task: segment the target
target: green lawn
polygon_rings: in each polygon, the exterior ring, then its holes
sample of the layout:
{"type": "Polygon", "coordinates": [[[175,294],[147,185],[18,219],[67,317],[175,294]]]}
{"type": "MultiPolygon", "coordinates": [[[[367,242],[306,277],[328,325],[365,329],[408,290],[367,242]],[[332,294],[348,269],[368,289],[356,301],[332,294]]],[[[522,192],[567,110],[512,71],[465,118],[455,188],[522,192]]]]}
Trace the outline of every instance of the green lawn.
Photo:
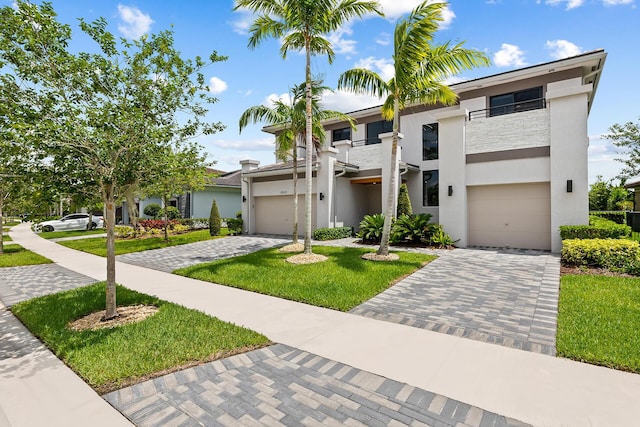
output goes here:
{"type": "Polygon", "coordinates": [[[68,323],[85,315],[104,309],[105,297],[104,282],[92,285],[61,293],[37,298],[15,305],[12,310],[22,322],[58,356],[96,390],[102,394],[164,371],[215,359],[266,345],[270,340],[256,332],[230,324],[196,311],[121,287],[117,287],[117,302],[119,306],[143,304],[159,307],[159,312],[141,322],[110,329],[76,332],[67,327],[68,323]]]}
{"type": "Polygon", "coordinates": [[[618,369],[640,373],[640,278],[630,278],[587,275],[567,275],[562,277],[559,305],[557,344],[558,355],[577,360],[618,369]]]}
{"type": "MultiPolygon", "coordinates": [[[[219,236],[211,237],[208,230],[199,230],[177,235],[170,235],[168,244],[165,242],[163,237],[149,237],[134,239],[116,240],[115,245],[115,249],[116,255],[162,248],[208,240],[221,237],[219,236]]],[[[101,256],[106,257],[106,238],[94,238],[90,239],[86,239],[63,241],[58,243],[67,247],[101,256]]],[[[221,235],[228,235],[227,228],[222,228],[221,235]]]]}
{"type": "Polygon", "coordinates": [[[30,265],[43,264],[51,263],[52,261],[47,258],[25,249],[16,244],[4,246],[4,254],[0,255],[0,268],[5,267],[10,267],[30,265]]]}
{"type": "Polygon", "coordinates": [[[423,254],[399,252],[400,260],[395,262],[377,262],[361,260],[360,256],[369,250],[357,248],[313,247],[314,253],[326,255],[330,260],[321,263],[302,265],[289,264],[284,260],[292,254],[281,253],[276,249],[269,249],[242,256],[211,262],[177,270],[173,273],[197,279],[231,286],[318,306],[347,311],[378,294],[403,277],[413,272],[437,257],[423,254]]]}
{"type": "Polygon", "coordinates": [[[107,230],[103,229],[96,229],[94,230],[84,230],[64,231],[42,232],[37,234],[41,237],[47,239],[59,238],[72,237],[101,234],[105,234],[107,230]]]}
{"type": "Polygon", "coordinates": [[[12,239],[9,235],[5,234],[3,234],[3,241],[5,242],[12,241],[12,239]]]}

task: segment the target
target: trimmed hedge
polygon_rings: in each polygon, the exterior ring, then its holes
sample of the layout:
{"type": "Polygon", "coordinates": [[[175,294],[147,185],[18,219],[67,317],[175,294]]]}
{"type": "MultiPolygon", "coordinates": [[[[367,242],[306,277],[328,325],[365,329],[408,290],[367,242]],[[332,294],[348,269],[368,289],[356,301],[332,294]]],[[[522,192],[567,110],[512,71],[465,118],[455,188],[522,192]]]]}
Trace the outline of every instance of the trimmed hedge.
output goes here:
{"type": "Polygon", "coordinates": [[[624,272],[636,275],[640,273],[640,244],[635,241],[624,239],[569,239],[563,241],[562,255],[562,259],[564,263],[575,266],[584,266],[605,268],[617,272],[624,272]]]}
{"type": "Polygon", "coordinates": [[[193,230],[208,229],[209,227],[209,218],[186,218],[182,219],[178,219],[179,223],[188,227],[193,230]]]}
{"type": "Polygon", "coordinates": [[[610,220],[600,217],[594,216],[590,216],[590,225],[560,226],[560,233],[562,240],[571,239],[616,239],[631,237],[631,227],[622,224],[618,224],[610,220]]]}
{"type": "Polygon", "coordinates": [[[594,216],[606,219],[614,222],[618,224],[626,224],[626,211],[591,211],[589,216],[594,216]]]}
{"type": "Polygon", "coordinates": [[[314,231],[313,238],[319,241],[339,239],[351,237],[353,232],[351,227],[338,227],[336,228],[319,228],[314,231]]]}

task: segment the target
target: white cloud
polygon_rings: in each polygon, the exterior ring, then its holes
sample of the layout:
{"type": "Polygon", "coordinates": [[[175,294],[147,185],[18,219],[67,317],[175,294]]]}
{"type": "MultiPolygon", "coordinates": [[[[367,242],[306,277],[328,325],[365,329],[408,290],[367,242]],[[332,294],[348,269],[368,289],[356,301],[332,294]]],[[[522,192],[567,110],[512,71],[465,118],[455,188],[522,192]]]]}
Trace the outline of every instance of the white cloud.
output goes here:
{"type": "Polygon", "coordinates": [[[118,24],[118,29],[126,38],[133,39],[137,39],[149,32],[152,23],[154,23],[149,14],[145,14],[135,7],[125,6],[121,4],[117,4],[118,12],[122,23],[118,24]]]}
{"type": "Polygon", "coordinates": [[[215,139],[210,144],[215,147],[222,149],[244,150],[253,151],[274,151],[274,136],[265,136],[265,137],[250,139],[215,139]]]}
{"type": "Polygon", "coordinates": [[[551,51],[550,56],[555,59],[561,59],[577,55],[584,51],[578,46],[566,40],[560,40],[546,41],[545,47],[551,51]]]}
{"type": "Polygon", "coordinates": [[[248,34],[249,27],[250,27],[254,20],[254,14],[250,11],[246,9],[240,9],[234,12],[237,16],[236,20],[230,22],[234,32],[244,35],[248,34]]]}
{"type": "Polygon", "coordinates": [[[331,43],[336,54],[356,54],[356,41],[354,40],[345,38],[345,36],[351,36],[353,32],[350,25],[345,25],[334,32],[328,35],[328,38],[331,43]]]}
{"type": "Polygon", "coordinates": [[[292,99],[290,93],[286,93],[280,94],[273,93],[269,95],[263,100],[262,105],[263,105],[270,108],[273,107],[275,102],[279,100],[288,105],[291,105],[292,99]]]}
{"type": "Polygon", "coordinates": [[[634,0],[603,0],[603,4],[607,6],[623,5],[632,4],[633,4],[634,0]]]}
{"type": "Polygon", "coordinates": [[[561,4],[566,3],[566,10],[570,10],[581,6],[584,4],[584,0],[545,0],[545,4],[553,5],[552,6],[561,4]]]}
{"type": "Polygon", "coordinates": [[[209,91],[213,94],[219,94],[227,90],[228,86],[226,82],[219,78],[214,76],[210,78],[209,83],[209,91]]]}
{"type": "Polygon", "coordinates": [[[520,67],[527,65],[524,58],[524,52],[520,50],[518,46],[509,44],[507,43],[503,43],[500,50],[494,54],[493,59],[494,64],[499,67],[507,67],[511,66],[520,67]]]}
{"type": "Polygon", "coordinates": [[[381,105],[383,101],[373,96],[355,94],[351,92],[337,90],[333,92],[326,92],[323,94],[322,103],[325,109],[338,111],[346,113],[381,105]]]}
{"type": "Polygon", "coordinates": [[[384,81],[388,81],[394,77],[395,73],[393,63],[391,59],[381,58],[368,57],[360,60],[353,66],[356,68],[362,68],[377,72],[384,81]]]}
{"type": "Polygon", "coordinates": [[[391,36],[389,33],[383,32],[375,39],[375,42],[380,45],[385,46],[389,45],[391,42],[391,36]]]}
{"type": "MultiPolygon", "coordinates": [[[[378,0],[384,13],[386,18],[394,20],[410,12],[423,2],[423,0],[378,0]]],[[[455,16],[455,14],[448,5],[442,12],[443,21],[440,28],[448,28],[455,16]]],[[[435,2],[436,0],[431,1],[435,2]]]]}

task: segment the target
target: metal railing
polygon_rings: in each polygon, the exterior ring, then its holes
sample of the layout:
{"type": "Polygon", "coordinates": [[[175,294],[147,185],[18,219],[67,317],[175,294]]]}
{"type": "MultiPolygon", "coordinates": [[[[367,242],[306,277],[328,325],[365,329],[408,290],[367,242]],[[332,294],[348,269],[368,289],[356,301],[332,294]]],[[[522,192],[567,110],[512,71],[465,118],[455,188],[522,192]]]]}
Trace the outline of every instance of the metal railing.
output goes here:
{"type": "Polygon", "coordinates": [[[535,99],[492,107],[487,109],[477,110],[469,112],[469,120],[503,115],[546,108],[546,102],[544,98],[535,99]]]}

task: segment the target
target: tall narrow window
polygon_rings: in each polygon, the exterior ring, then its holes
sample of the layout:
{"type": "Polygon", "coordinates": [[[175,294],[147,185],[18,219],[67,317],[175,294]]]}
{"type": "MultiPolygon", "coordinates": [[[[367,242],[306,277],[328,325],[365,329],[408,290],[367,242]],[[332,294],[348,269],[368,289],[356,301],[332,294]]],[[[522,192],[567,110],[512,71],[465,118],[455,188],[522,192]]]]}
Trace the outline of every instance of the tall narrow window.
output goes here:
{"type": "Polygon", "coordinates": [[[431,160],[438,159],[438,123],[431,123],[433,124],[423,125],[422,140],[423,138],[423,160],[431,160]]]}
{"type": "Polygon", "coordinates": [[[532,88],[500,95],[492,96],[490,99],[490,116],[495,116],[544,108],[544,104],[542,96],[542,86],[532,88]]]}
{"type": "Polygon", "coordinates": [[[340,141],[345,140],[350,140],[351,138],[351,128],[349,127],[345,127],[347,128],[336,129],[332,131],[332,142],[340,141]]]}
{"type": "Polygon", "coordinates": [[[438,194],[439,190],[439,174],[438,170],[431,170],[429,171],[423,171],[423,206],[439,206],[439,198],[438,194]]]}
{"type": "Polygon", "coordinates": [[[377,135],[384,133],[392,132],[393,128],[393,121],[377,121],[375,122],[367,123],[366,128],[366,145],[377,144],[381,143],[381,141],[377,135]]]}

